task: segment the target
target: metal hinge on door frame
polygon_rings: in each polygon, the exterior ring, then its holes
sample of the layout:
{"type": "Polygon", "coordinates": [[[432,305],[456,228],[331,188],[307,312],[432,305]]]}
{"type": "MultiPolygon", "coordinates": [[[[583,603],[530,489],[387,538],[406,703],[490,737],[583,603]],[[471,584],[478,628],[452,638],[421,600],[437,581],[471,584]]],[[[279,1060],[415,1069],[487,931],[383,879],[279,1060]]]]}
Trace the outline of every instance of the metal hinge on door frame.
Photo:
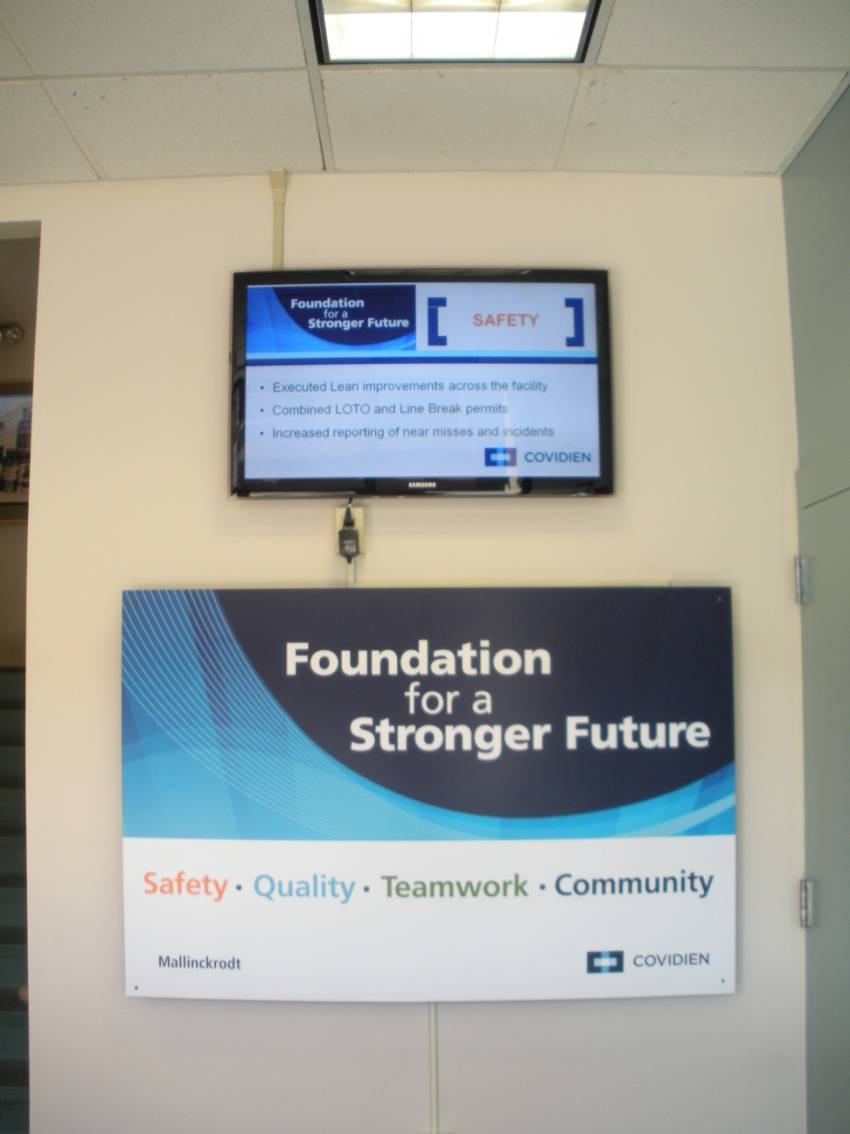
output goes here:
{"type": "Polygon", "coordinates": [[[814,923],[814,880],[803,878],[800,882],[800,924],[801,928],[806,929],[813,927],[814,923]]]}
{"type": "Polygon", "coordinates": [[[794,568],[795,600],[800,606],[810,602],[810,565],[808,557],[798,554],[794,557],[794,568]]]}

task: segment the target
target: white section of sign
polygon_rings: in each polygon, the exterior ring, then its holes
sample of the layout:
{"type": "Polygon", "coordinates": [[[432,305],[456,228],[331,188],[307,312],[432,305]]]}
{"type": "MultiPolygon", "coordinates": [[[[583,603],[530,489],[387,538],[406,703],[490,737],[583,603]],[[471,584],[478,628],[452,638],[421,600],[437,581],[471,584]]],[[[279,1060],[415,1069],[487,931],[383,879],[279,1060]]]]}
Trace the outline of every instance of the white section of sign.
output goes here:
{"type": "Polygon", "coordinates": [[[244,999],[394,1001],[599,998],[731,993],[735,982],[735,842],[733,836],[506,842],[296,842],[124,839],[127,993],[139,996],[244,999]]]}

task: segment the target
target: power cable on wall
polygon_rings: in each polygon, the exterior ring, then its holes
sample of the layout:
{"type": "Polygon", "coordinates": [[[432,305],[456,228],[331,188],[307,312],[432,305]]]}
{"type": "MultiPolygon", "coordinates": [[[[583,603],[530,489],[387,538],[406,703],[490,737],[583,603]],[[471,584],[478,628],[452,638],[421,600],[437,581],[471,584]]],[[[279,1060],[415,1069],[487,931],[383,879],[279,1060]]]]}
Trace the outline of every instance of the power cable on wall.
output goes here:
{"type": "Polygon", "coordinates": [[[273,241],[272,260],[274,269],[282,269],[284,265],[284,220],[287,179],[286,169],[277,168],[270,171],[273,203],[273,241]]]}

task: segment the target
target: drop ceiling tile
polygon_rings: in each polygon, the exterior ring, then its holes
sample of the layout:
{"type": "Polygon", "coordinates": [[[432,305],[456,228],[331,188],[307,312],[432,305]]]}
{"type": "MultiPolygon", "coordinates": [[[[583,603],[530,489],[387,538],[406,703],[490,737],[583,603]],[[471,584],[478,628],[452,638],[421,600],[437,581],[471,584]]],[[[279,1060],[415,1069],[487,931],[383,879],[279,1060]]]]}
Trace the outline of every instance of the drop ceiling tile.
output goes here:
{"type": "Polygon", "coordinates": [[[734,174],[778,172],[784,161],[818,119],[843,79],[843,72],[653,71],[596,69],[585,73],[558,167],[565,170],[734,174]]]}
{"type": "Polygon", "coordinates": [[[569,112],[578,84],[578,73],[563,67],[481,67],[451,68],[323,69],[322,76],[336,168],[340,170],[407,171],[479,170],[553,170],[569,112]]]}
{"type": "Polygon", "coordinates": [[[30,76],[33,72],[15,46],[13,42],[0,24],[0,78],[17,78],[30,76]]]}
{"type": "Polygon", "coordinates": [[[27,50],[38,73],[49,75],[94,75],[294,67],[305,64],[294,0],[134,0],[0,0],[0,9],[27,50]]]}
{"type": "Polygon", "coordinates": [[[95,180],[96,175],[77,146],[40,84],[36,82],[2,82],[0,86],[0,183],[11,184],[95,180]]]}
{"type": "Polygon", "coordinates": [[[304,72],[253,73],[58,81],[51,84],[71,120],[110,179],[234,174],[264,172],[281,165],[294,171],[321,170],[322,164],[308,82],[304,72]]]}
{"type": "Polygon", "coordinates": [[[850,2],[846,0],[711,0],[615,0],[598,59],[599,64],[610,65],[737,67],[842,67],[850,65],[850,2]]]}

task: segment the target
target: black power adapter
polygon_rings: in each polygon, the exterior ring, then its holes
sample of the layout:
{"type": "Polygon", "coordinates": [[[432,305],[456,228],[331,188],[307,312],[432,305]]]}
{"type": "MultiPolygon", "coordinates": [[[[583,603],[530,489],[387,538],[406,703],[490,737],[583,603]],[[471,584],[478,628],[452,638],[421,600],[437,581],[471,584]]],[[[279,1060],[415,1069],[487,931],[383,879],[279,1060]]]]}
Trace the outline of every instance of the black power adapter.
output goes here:
{"type": "Polygon", "coordinates": [[[352,508],[352,499],[350,498],[346,506],[342,526],[338,532],[338,550],[341,557],[345,558],[349,565],[361,553],[359,532],[355,523],[352,508]]]}

